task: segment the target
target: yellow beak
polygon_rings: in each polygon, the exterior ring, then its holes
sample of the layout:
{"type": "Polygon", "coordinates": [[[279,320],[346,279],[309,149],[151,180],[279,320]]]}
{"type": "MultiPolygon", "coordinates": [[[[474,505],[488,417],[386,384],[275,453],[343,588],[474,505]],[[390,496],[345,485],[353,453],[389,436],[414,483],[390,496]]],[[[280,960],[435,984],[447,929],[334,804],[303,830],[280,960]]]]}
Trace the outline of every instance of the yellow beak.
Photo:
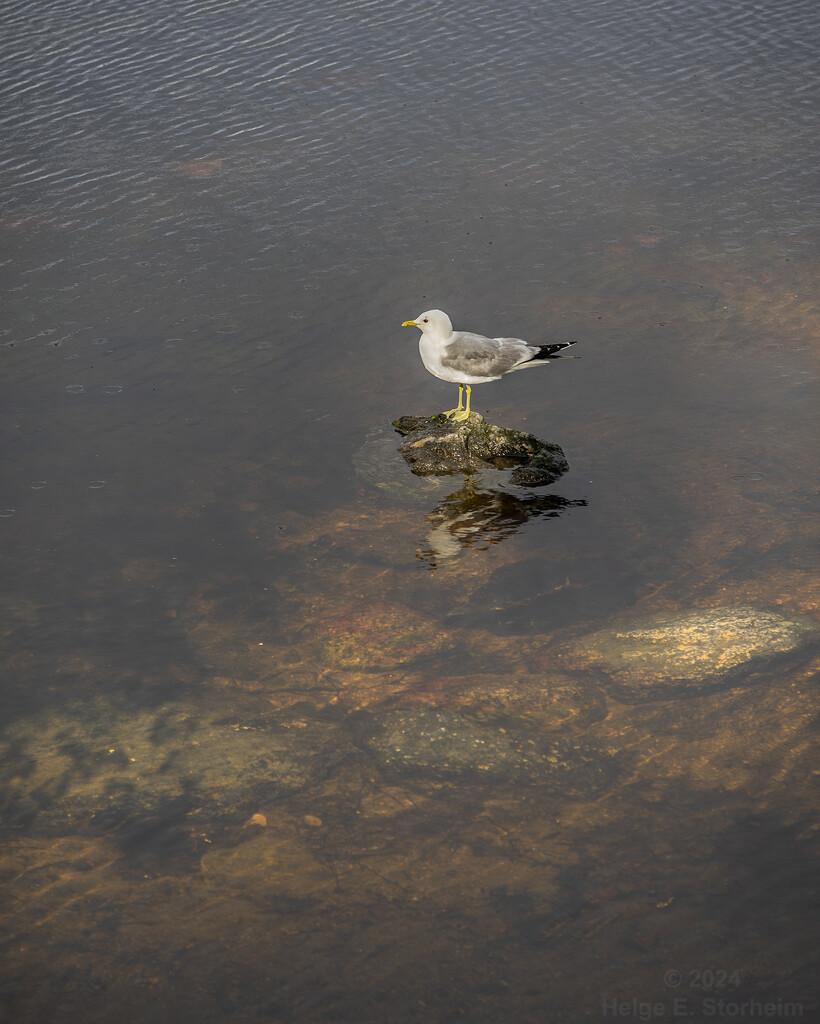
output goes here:
{"type": "Polygon", "coordinates": [[[403,322],[401,326],[417,326],[417,325],[416,321],[412,320],[408,320],[410,321],[403,322]]]}

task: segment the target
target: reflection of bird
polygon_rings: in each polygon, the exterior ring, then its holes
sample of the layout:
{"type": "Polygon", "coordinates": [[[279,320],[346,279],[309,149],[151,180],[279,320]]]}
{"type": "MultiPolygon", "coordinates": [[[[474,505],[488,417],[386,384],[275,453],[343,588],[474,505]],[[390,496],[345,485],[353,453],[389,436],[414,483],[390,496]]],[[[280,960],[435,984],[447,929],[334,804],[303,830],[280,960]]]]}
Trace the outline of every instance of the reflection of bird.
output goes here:
{"type": "Polygon", "coordinates": [[[431,569],[454,557],[464,548],[479,544],[484,549],[513,535],[530,519],[559,517],[567,508],[586,506],[587,501],[566,499],[556,495],[529,495],[522,497],[499,489],[477,490],[469,477],[463,488],[445,498],[426,517],[432,528],[426,538],[428,547],[417,552],[417,558],[430,563],[431,569]]]}
{"type": "Polygon", "coordinates": [[[508,372],[529,366],[540,365],[549,360],[559,357],[559,353],[574,344],[574,341],[543,345],[532,345],[518,338],[490,338],[472,333],[453,330],[449,316],[441,310],[430,310],[421,314],[417,319],[404,322],[401,326],[418,326],[422,333],[419,343],[420,355],[427,370],[439,379],[459,383],[459,405],[444,414],[462,422],[470,417],[470,385],[498,379],[508,372]],[[466,408],[462,404],[463,392],[466,385],[466,408]]]}

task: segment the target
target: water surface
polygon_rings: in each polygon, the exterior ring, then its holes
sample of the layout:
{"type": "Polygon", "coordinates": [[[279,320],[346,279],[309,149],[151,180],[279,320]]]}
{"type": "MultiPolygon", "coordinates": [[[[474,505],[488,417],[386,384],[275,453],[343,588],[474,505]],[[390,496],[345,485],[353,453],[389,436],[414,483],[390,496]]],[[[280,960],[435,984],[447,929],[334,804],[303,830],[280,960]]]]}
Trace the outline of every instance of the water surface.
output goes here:
{"type": "Polygon", "coordinates": [[[4,289],[0,527],[4,556],[4,878],[7,883],[2,1006],[14,1021],[569,1021],[639,1016],[638,1004],[686,999],[687,1020],[732,1015],[745,999],[814,1013],[811,949],[816,694],[811,647],[714,686],[634,701],[597,670],[560,660],[561,644],[633,616],[744,604],[816,618],[817,44],[820,19],[814,3],[443,3],[29,2],[9,0],[2,13],[3,194],[0,239],[4,289]],[[578,358],[473,389],[474,410],[562,446],[572,469],[551,487],[528,492],[492,475],[420,482],[391,453],[392,420],[452,407],[456,389],[427,375],[405,320],[432,306],[447,309],[457,327],[542,341],[576,339],[578,358]],[[456,737],[445,764],[425,745],[443,723],[456,737]],[[412,754],[385,752],[383,736],[417,729],[412,754]]]}

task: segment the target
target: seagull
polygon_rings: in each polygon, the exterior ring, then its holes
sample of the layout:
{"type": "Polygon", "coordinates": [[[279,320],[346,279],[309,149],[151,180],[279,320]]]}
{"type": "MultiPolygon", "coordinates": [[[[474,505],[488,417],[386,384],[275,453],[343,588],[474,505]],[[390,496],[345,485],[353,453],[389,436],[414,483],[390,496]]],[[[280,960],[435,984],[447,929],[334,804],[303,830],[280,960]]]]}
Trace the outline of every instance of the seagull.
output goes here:
{"type": "Polygon", "coordinates": [[[456,408],[443,414],[463,423],[470,417],[471,385],[499,379],[508,372],[530,366],[541,365],[551,359],[559,358],[562,351],[576,343],[572,341],[543,345],[532,345],[518,338],[491,338],[468,332],[454,331],[449,316],[441,310],[433,309],[422,313],[414,320],[405,321],[401,326],[414,326],[420,328],[419,350],[423,364],[429,372],[440,379],[459,384],[459,402],[456,408]],[[466,385],[466,408],[463,404],[463,394],[466,385]]]}

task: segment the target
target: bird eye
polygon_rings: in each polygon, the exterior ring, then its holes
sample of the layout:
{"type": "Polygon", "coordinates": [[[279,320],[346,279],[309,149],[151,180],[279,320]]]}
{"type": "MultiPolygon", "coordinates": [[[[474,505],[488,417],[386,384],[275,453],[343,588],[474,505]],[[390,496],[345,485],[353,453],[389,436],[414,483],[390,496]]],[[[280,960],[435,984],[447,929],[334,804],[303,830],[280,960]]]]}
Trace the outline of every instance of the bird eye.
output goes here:
{"type": "Polygon", "coordinates": [[[429,323],[428,318],[424,318],[423,321],[425,323],[429,323]]]}

